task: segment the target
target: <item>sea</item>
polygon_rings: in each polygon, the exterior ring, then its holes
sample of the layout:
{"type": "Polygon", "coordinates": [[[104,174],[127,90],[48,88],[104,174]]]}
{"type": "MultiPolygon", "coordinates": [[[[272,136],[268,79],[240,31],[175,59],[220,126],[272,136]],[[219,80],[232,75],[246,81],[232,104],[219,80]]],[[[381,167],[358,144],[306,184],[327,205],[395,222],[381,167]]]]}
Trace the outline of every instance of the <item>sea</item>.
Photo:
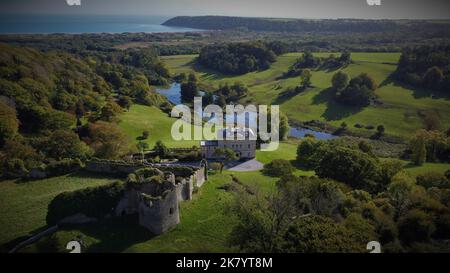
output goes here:
{"type": "Polygon", "coordinates": [[[72,34],[91,33],[137,33],[141,32],[146,33],[181,32],[201,31],[197,29],[163,26],[162,23],[171,18],[170,16],[126,16],[104,15],[35,15],[19,14],[15,15],[9,14],[0,14],[0,34],[41,34],[64,33],[72,34]]]}

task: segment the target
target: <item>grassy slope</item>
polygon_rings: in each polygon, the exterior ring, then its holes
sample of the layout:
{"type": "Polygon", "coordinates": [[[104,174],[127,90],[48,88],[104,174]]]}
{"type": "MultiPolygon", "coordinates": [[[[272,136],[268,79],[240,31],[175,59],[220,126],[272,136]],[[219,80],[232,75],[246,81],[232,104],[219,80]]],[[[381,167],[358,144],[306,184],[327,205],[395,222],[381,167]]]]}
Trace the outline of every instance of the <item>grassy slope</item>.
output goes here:
{"type": "Polygon", "coordinates": [[[199,145],[199,141],[176,141],[171,138],[171,129],[172,125],[177,119],[169,117],[168,115],[157,108],[134,104],[130,109],[130,110],[121,116],[119,125],[130,137],[130,141],[133,143],[137,143],[136,138],[141,135],[144,130],[148,130],[150,132],[150,136],[146,141],[149,145],[151,149],[157,141],[160,140],[169,147],[190,147],[194,145],[199,145]]]}
{"type": "Polygon", "coordinates": [[[57,177],[35,181],[25,182],[20,183],[12,180],[0,182],[0,206],[1,210],[0,225],[0,245],[8,242],[18,237],[27,235],[35,232],[46,225],[45,219],[48,205],[53,198],[60,193],[67,191],[72,191],[87,187],[103,185],[111,182],[115,180],[109,178],[77,176],[65,175],[67,176],[57,177]]]}
{"type": "MultiPolygon", "coordinates": [[[[283,111],[293,120],[302,121],[316,119],[323,120],[335,125],[340,125],[344,120],[351,126],[356,123],[376,125],[384,124],[388,134],[407,137],[417,129],[422,127],[422,122],[418,114],[419,110],[435,111],[440,115],[444,128],[450,127],[450,100],[438,93],[436,98],[432,99],[429,93],[418,90],[412,90],[397,85],[389,81],[388,77],[396,68],[395,64],[399,58],[399,53],[352,53],[354,63],[343,69],[351,76],[355,76],[362,72],[366,72],[373,76],[381,86],[376,92],[385,104],[377,107],[372,106],[362,109],[358,109],[341,105],[331,100],[332,94],[328,89],[331,85],[331,78],[336,71],[314,71],[312,81],[314,87],[285,101],[277,99],[279,93],[288,88],[299,84],[300,78],[276,79],[294,63],[301,53],[293,53],[280,56],[270,69],[238,76],[225,76],[197,66],[192,63],[196,55],[169,56],[162,58],[173,73],[194,71],[205,85],[217,86],[222,83],[228,82],[241,81],[250,88],[250,96],[243,101],[250,102],[280,104],[283,111]]],[[[316,55],[327,56],[328,52],[316,55]]],[[[353,130],[366,130],[353,128],[353,130]]]]}

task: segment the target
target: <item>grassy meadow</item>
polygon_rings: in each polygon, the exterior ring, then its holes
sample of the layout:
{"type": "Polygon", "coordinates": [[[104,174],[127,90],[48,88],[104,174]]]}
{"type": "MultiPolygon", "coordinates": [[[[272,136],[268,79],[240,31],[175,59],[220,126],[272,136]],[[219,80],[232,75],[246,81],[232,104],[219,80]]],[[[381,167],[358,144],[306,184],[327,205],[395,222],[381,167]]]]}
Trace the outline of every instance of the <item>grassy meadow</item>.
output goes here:
{"type": "Polygon", "coordinates": [[[171,133],[172,124],[178,119],[171,117],[157,108],[134,104],[129,111],[120,116],[120,120],[119,127],[125,131],[129,137],[130,143],[138,143],[137,138],[142,135],[143,130],[148,130],[150,133],[150,137],[143,142],[148,143],[151,149],[159,139],[162,141],[169,147],[191,147],[194,145],[199,145],[199,141],[177,141],[172,138],[171,133]]]}
{"type": "MultiPolygon", "coordinates": [[[[352,126],[357,123],[376,126],[382,124],[386,127],[386,134],[408,138],[415,130],[424,127],[419,113],[426,111],[434,111],[440,116],[443,128],[450,128],[450,98],[436,92],[433,97],[430,93],[423,90],[411,89],[399,85],[390,79],[390,76],[395,70],[401,53],[352,53],[353,63],[343,69],[349,76],[354,77],[361,73],[368,73],[380,84],[376,92],[384,104],[379,106],[370,106],[362,109],[342,105],[332,100],[331,83],[331,77],[338,71],[313,71],[312,82],[313,87],[288,99],[280,97],[279,94],[290,87],[294,87],[300,84],[299,77],[284,79],[279,78],[303,53],[289,53],[278,57],[277,61],[267,70],[254,72],[236,76],[228,76],[200,67],[194,63],[196,55],[167,56],[162,58],[173,74],[184,72],[195,72],[202,83],[213,88],[225,83],[232,83],[236,81],[241,81],[249,87],[250,92],[249,96],[243,99],[242,103],[278,104],[291,120],[297,121],[320,120],[339,126],[344,120],[353,131],[368,131],[364,129],[358,129],[352,126]]],[[[315,55],[325,57],[330,53],[320,53],[315,55]]]]}
{"type": "Polygon", "coordinates": [[[66,191],[73,191],[84,188],[98,186],[117,181],[117,179],[105,177],[87,176],[83,174],[75,174],[34,181],[29,181],[9,180],[0,182],[0,206],[2,209],[2,217],[0,217],[0,245],[7,243],[19,237],[34,234],[46,226],[46,217],[48,205],[55,196],[66,191]]]}

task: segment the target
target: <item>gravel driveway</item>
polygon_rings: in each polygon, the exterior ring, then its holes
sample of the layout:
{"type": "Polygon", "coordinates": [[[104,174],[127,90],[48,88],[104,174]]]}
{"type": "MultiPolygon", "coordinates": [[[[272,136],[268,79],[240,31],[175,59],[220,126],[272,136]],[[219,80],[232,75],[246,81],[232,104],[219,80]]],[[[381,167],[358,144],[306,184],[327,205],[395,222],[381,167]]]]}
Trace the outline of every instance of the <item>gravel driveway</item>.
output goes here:
{"type": "Polygon", "coordinates": [[[254,159],[247,161],[233,167],[227,170],[241,172],[245,172],[258,171],[263,169],[263,164],[255,159],[254,159]]]}

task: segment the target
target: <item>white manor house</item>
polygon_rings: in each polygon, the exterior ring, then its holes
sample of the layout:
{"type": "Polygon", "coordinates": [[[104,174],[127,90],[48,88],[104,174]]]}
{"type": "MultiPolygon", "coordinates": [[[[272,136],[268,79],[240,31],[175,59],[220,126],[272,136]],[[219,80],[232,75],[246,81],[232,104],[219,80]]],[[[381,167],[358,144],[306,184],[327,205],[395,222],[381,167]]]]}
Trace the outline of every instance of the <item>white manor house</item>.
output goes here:
{"type": "Polygon", "coordinates": [[[215,152],[216,149],[221,148],[221,149],[228,148],[234,151],[239,159],[251,159],[255,158],[256,154],[256,136],[252,129],[248,128],[242,128],[225,128],[219,131],[218,134],[223,136],[221,140],[201,141],[200,145],[203,158],[211,160],[216,160],[221,158],[215,152]]]}

